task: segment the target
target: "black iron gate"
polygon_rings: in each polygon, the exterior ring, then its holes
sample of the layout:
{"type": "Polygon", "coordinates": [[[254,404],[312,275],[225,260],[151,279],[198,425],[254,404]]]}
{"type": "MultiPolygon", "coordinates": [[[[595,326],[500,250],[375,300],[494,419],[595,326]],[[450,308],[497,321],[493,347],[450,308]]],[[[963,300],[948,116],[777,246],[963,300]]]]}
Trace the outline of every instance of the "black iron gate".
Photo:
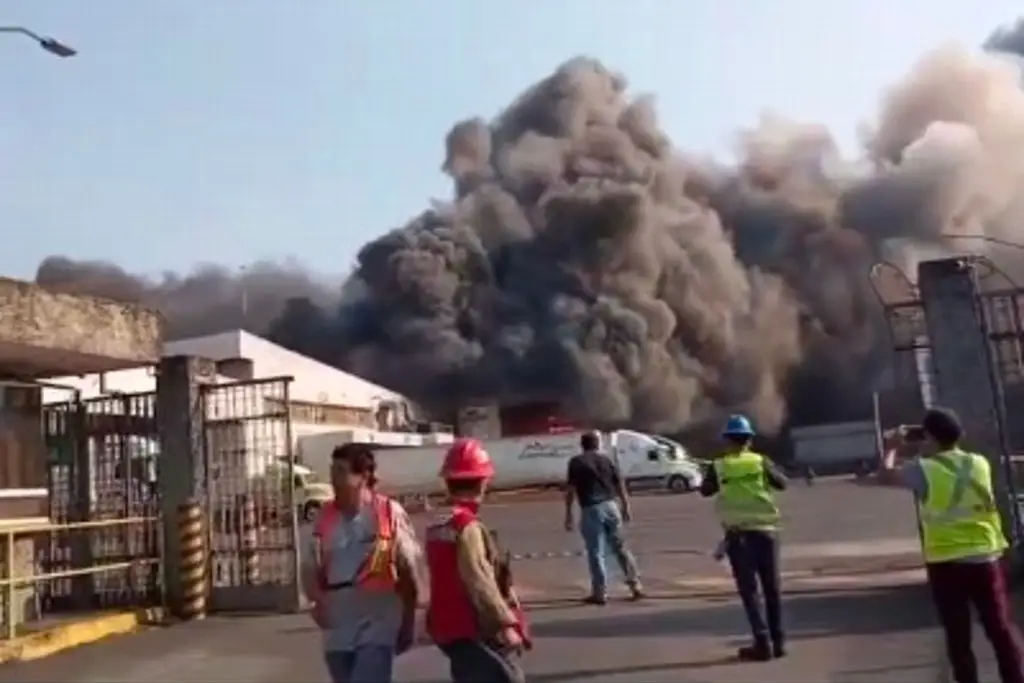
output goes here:
{"type": "MultiPolygon", "coordinates": [[[[1017,474],[1019,453],[1024,453],[1024,423],[1007,417],[1024,411],[1024,365],[1021,348],[1024,332],[1022,309],[1024,291],[985,257],[966,256],[956,261],[961,272],[970,274],[974,312],[967,325],[972,329],[959,329],[959,335],[981,335],[985,357],[983,382],[962,376],[954,378],[946,386],[984,386],[991,396],[974,398],[980,403],[991,403],[994,414],[986,417],[998,433],[998,459],[1009,498],[1007,507],[1015,538],[1020,533],[1022,513],[1019,491],[1022,477],[1017,474]]],[[[904,272],[893,264],[883,262],[872,268],[872,281],[884,310],[890,334],[895,381],[888,391],[888,402],[877,411],[883,427],[915,421],[920,414],[920,408],[939,398],[933,356],[935,343],[928,333],[929,316],[944,316],[946,303],[942,300],[926,301],[904,272]]]]}
{"type": "Polygon", "coordinates": [[[159,445],[156,422],[156,392],[104,396],[86,400],[75,399],[45,406],[42,411],[47,463],[50,521],[55,525],[72,525],[48,532],[40,553],[43,572],[80,571],[89,566],[125,564],[124,568],[46,582],[41,591],[44,610],[87,609],[157,604],[160,599],[160,573],[157,561],[160,552],[159,507],[157,476],[159,445]]]}
{"type": "Polygon", "coordinates": [[[222,610],[270,610],[293,611],[299,607],[298,500],[292,429],[289,394],[290,377],[282,377],[203,386],[202,395],[204,456],[198,480],[209,523],[209,546],[211,553],[211,607],[222,610]]]}

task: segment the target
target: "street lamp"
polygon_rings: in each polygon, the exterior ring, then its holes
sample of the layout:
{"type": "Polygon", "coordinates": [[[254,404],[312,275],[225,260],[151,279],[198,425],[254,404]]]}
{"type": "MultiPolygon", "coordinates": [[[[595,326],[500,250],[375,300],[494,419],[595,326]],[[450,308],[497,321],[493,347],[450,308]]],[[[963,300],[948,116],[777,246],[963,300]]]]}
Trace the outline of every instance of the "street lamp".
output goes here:
{"type": "Polygon", "coordinates": [[[61,58],[72,57],[78,53],[75,49],[53,38],[49,37],[41,36],[30,30],[24,27],[16,26],[0,26],[0,33],[4,33],[21,34],[30,38],[46,51],[61,58]]]}

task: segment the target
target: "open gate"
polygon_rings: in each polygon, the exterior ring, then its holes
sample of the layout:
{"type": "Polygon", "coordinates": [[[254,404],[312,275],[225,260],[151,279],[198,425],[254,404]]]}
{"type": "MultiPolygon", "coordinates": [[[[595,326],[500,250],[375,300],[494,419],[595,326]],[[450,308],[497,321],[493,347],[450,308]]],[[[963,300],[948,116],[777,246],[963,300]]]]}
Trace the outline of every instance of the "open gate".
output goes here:
{"type": "Polygon", "coordinates": [[[874,410],[876,425],[880,431],[904,424],[912,424],[919,420],[924,408],[929,407],[938,399],[924,307],[917,288],[900,268],[888,262],[880,262],[871,271],[872,284],[883,309],[889,333],[890,349],[888,379],[876,390],[874,410]]]}
{"type": "Polygon", "coordinates": [[[968,256],[929,263],[950,269],[947,277],[960,283],[960,289],[951,294],[949,290],[937,291],[927,297],[898,266],[887,262],[877,263],[871,271],[872,283],[882,305],[888,325],[893,356],[894,380],[876,410],[876,418],[883,428],[916,421],[923,406],[939,400],[958,409],[967,429],[968,438],[983,438],[983,450],[992,460],[997,489],[1006,496],[1002,506],[1008,531],[1017,540],[1022,532],[1022,500],[1018,494],[1024,475],[1024,422],[1007,418],[1024,410],[1024,361],[1021,354],[1024,341],[1024,290],[986,257],[968,256]],[[936,359],[942,354],[946,362],[946,378],[943,384],[936,359]],[[935,339],[934,330],[941,329],[942,339],[935,339]]]}
{"type": "Polygon", "coordinates": [[[215,610],[249,610],[296,611],[300,603],[298,538],[299,534],[293,440],[289,406],[289,376],[202,386],[203,458],[197,473],[200,493],[206,511],[210,554],[211,608],[215,610]]]}

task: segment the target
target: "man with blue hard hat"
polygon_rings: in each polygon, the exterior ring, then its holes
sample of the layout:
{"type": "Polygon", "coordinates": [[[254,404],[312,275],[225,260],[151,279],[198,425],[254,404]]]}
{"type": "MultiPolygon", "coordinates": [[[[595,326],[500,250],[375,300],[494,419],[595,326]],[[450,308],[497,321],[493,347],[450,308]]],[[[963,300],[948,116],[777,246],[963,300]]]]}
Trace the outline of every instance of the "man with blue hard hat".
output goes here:
{"type": "Polygon", "coordinates": [[[716,510],[725,532],[725,550],[753,635],[753,645],[741,647],[738,654],[741,660],[764,661],[785,656],[785,641],[781,611],[778,531],[781,515],[773,492],[786,489],[786,479],[770,459],[751,450],[755,433],[749,419],[741,415],[732,415],[728,419],[722,433],[726,448],[707,470],[701,488],[702,497],[716,497],[716,510]],[[763,611],[759,592],[765,597],[763,611]]]}

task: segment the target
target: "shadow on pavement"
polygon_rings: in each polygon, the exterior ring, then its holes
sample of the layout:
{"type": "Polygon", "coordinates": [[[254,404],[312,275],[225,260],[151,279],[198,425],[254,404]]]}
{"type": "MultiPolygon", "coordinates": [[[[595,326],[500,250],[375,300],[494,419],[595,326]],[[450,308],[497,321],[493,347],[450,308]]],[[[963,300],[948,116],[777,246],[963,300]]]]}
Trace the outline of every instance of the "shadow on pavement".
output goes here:
{"type": "MultiPolygon", "coordinates": [[[[732,656],[723,657],[719,656],[698,661],[690,660],[683,662],[669,662],[653,664],[632,664],[616,667],[585,668],[553,673],[528,673],[527,678],[528,682],[558,683],[564,681],[581,681],[593,679],[597,677],[623,675],[635,675],[638,680],[643,680],[645,675],[652,676],[660,673],[677,672],[684,676],[686,671],[699,671],[731,664],[739,664],[738,660],[732,656]]],[[[448,683],[448,679],[429,680],[429,683],[448,683]]],[[[682,677],[678,680],[688,680],[682,677]]]]}
{"type": "MultiPolygon", "coordinates": [[[[898,586],[846,593],[791,597],[785,599],[784,606],[788,635],[794,639],[826,637],[840,633],[866,635],[901,632],[934,627],[935,617],[926,587],[912,586],[898,586]]],[[[592,613],[576,618],[538,622],[534,627],[537,637],[588,638],[617,638],[627,634],[634,637],[673,634],[698,634],[712,636],[727,636],[736,634],[741,611],[736,601],[725,604],[681,607],[677,609],[640,610],[635,614],[610,615],[600,608],[592,608],[592,613]]]]}
{"type": "Polygon", "coordinates": [[[733,656],[724,657],[720,656],[697,661],[691,660],[682,662],[651,664],[634,664],[618,667],[605,667],[590,669],[580,669],[555,673],[531,673],[528,677],[529,681],[539,681],[553,683],[564,681],[575,681],[590,680],[600,676],[635,675],[639,681],[646,675],[669,672],[679,672],[680,676],[685,676],[685,672],[709,669],[731,664],[739,664],[738,660],[733,656]]]}

